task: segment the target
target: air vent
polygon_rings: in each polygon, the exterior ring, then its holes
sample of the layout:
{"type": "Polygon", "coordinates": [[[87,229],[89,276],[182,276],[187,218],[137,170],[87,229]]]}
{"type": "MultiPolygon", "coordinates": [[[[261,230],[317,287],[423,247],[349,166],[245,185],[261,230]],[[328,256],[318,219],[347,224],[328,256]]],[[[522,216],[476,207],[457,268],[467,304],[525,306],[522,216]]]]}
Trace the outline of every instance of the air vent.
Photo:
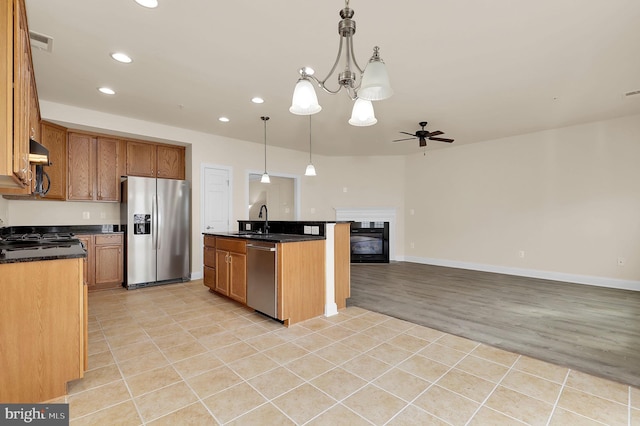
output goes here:
{"type": "Polygon", "coordinates": [[[628,97],[636,95],[640,95],[640,90],[634,90],[636,91],[632,91],[625,93],[625,97],[628,97]]]}
{"type": "Polygon", "coordinates": [[[31,43],[31,47],[46,51],[51,53],[53,48],[53,38],[45,35],[31,31],[29,32],[31,43]]]}

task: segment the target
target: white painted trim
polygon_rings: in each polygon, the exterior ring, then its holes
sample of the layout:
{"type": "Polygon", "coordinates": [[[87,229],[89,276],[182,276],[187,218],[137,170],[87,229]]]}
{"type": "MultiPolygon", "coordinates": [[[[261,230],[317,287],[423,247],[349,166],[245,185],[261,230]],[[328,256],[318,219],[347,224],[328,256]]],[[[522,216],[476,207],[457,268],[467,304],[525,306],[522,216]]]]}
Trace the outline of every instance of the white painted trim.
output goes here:
{"type": "Polygon", "coordinates": [[[331,223],[327,223],[325,227],[325,304],[324,315],[327,317],[339,314],[338,313],[337,304],[335,301],[335,258],[334,253],[335,241],[335,224],[331,223]]]}
{"type": "Polygon", "coordinates": [[[228,172],[229,184],[228,216],[229,222],[227,226],[229,231],[231,228],[232,211],[233,207],[232,205],[233,183],[233,168],[229,166],[206,163],[201,163],[200,174],[200,234],[205,232],[204,226],[205,210],[204,199],[205,201],[205,183],[204,179],[205,175],[205,169],[209,168],[214,169],[226,170],[228,172]]]}
{"type": "MultiPolygon", "coordinates": [[[[269,172],[268,175],[274,177],[291,178],[294,180],[294,221],[297,221],[299,217],[300,207],[300,175],[274,172],[269,172]]],[[[252,174],[262,175],[265,171],[260,171],[253,169],[246,169],[245,172],[246,179],[245,192],[245,206],[250,206],[249,205],[249,184],[250,180],[249,175],[252,174]]],[[[245,220],[249,219],[249,212],[247,208],[241,217],[246,218],[245,220]]]]}
{"type": "Polygon", "coordinates": [[[376,221],[389,222],[389,257],[391,261],[398,260],[396,257],[396,243],[397,235],[396,227],[397,221],[396,217],[397,215],[396,208],[335,208],[336,214],[336,221],[352,221],[359,222],[376,221]]]}
{"type": "Polygon", "coordinates": [[[191,272],[190,280],[196,280],[203,279],[203,271],[198,271],[200,272],[191,272]]]}
{"type": "Polygon", "coordinates": [[[406,256],[405,261],[409,262],[464,269],[496,273],[519,276],[588,285],[627,290],[640,291],[640,281],[626,280],[612,278],[571,274],[558,272],[509,267],[466,262],[444,259],[426,258],[406,256]]]}

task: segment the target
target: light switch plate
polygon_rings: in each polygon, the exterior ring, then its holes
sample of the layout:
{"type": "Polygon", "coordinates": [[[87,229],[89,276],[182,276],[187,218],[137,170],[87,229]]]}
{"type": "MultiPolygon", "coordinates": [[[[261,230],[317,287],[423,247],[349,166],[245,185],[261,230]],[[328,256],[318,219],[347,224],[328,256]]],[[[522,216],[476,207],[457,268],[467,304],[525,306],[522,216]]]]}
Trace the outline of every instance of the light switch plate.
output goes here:
{"type": "Polygon", "coordinates": [[[304,234],[308,235],[312,233],[312,227],[310,226],[304,226],[304,234]]]}
{"type": "Polygon", "coordinates": [[[311,229],[311,234],[314,235],[319,235],[319,226],[312,226],[311,229]]]}

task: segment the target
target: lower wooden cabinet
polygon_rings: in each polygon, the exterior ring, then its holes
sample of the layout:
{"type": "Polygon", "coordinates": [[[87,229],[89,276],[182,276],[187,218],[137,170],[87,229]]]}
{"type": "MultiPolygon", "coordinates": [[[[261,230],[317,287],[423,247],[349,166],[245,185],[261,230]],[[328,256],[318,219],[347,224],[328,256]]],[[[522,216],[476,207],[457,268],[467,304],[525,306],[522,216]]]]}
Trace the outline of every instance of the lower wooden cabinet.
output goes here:
{"type": "Polygon", "coordinates": [[[210,288],[210,290],[215,290],[216,280],[216,260],[215,241],[215,237],[211,236],[204,236],[204,251],[203,255],[204,259],[204,285],[210,288]]]}
{"type": "Polygon", "coordinates": [[[246,271],[247,267],[246,258],[246,241],[234,239],[216,238],[216,276],[215,291],[228,296],[233,299],[242,303],[246,303],[246,271]]]}
{"type": "Polygon", "coordinates": [[[210,288],[211,290],[229,297],[241,303],[246,303],[246,240],[218,238],[211,236],[204,236],[204,285],[210,288]]]}
{"type": "Polygon", "coordinates": [[[82,378],[87,365],[87,319],[85,287],[82,283],[82,258],[0,264],[0,291],[5,302],[0,310],[0,334],[1,338],[0,363],[2,370],[0,377],[0,402],[5,403],[38,403],[62,397],[67,393],[67,382],[82,378]]]}
{"type": "Polygon", "coordinates": [[[123,257],[124,239],[123,234],[113,234],[77,235],[78,239],[83,242],[87,251],[87,257],[84,266],[84,279],[89,291],[117,288],[121,286],[124,278],[123,261],[123,257]]]}

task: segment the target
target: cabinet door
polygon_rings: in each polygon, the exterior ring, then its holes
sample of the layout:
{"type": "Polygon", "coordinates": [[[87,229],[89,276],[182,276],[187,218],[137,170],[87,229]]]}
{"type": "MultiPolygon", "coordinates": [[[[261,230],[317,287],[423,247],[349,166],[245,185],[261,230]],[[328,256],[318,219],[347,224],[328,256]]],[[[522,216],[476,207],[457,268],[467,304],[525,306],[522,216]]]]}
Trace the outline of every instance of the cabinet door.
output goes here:
{"type": "Polygon", "coordinates": [[[131,141],[127,141],[127,175],[132,176],[155,177],[156,151],[156,145],[131,141]]]}
{"type": "Polygon", "coordinates": [[[229,296],[234,299],[242,303],[246,303],[246,255],[244,254],[230,252],[229,255],[230,260],[229,269],[229,296]]]}
{"type": "Polygon", "coordinates": [[[159,178],[176,179],[183,180],[185,176],[185,148],[179,146],[157,145],[157,177],[159,178]]]}
{"type": "Polygon", "coordinates": [[[95,167],[95,147],[94,138],[86,134],[69,133],[68,140],[68,200],[94,200],[94,183],[93,179],[95,167]]]}
{"type": "Polygon", "coordinates": [[[216,250],[216,266],[215,271],[216,275],[215,286],[215,291],[228,296],[229,294],[229,270],[228,257],[229,253],[226,251],[216,250]]]}
{"type": "Polygon", "coordinates": [[[44,168],[50,179],[50,188],[45,197],[46,199],[65,200],[67,187],[66,182],[67,140],[66,129],[50,123],[43,122],[41,126],[41,144],[49,150],[49,157],[51,165],[44,168]]]}
{"type": "Polygon", "coordinates": [[[30,110],[32,69],[30,52],[29,39],[24,2],[15,1],[14,24],[16,29],[13,61],[14,65],[13,98],[14,115],[13,120],[14,129],[13,140],[13,171],[16,177],[23,183],[27,183],[31,174],[28,161],[30,128],[30,121],[29,114],[30,110]]]}
{"type": "Polygon", "coordinates": [[[123,281],[123,262],[122,245],[95,245],[95,284],[96,288],[106,288],[105,286],[111,287],[115,285],[121,285],[123,281]]]}
{"type": "Polygon", "coordinates": [[[98,137],[96,144],[96,161],[97,165],[96,182],[97,195],[96,199],[102,201],[120,201],[120,179],[118,166],[119,152],[119,140],[101,137],[98,137]]]}

